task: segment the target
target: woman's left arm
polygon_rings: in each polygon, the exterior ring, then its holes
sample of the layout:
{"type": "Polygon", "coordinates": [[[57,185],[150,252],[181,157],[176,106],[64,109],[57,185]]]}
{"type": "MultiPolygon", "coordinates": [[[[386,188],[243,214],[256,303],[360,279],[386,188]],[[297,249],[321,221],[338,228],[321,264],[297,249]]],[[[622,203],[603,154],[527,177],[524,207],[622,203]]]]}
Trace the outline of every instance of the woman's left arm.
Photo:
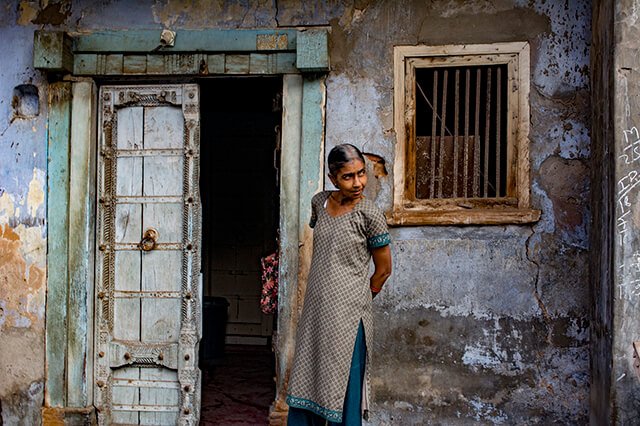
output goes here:
{"type": "Polygon", "coordinates": [[[373,274],[370,279],[370,286],[372,293],[373,298],[381,291],[382,287],[391,274],[392,270],[392,260],[390,246],[386,244],[385,246],[372,249],[371,251],[375,269],[373,274]]]}

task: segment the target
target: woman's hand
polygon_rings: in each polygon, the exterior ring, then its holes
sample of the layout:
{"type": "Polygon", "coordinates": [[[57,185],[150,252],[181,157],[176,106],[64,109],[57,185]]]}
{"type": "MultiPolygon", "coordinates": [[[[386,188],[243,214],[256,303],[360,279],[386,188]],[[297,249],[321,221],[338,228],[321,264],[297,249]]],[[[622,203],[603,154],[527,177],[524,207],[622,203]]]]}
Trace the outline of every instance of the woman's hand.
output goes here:
{"type": "Polygon", "coordinates": [[[388,245],[378,248],[372,249],[372,255],[375,268],[374,273],[370,279],[370,286],[372,293],[372,297],[375,297],[391,274],[392,270],[392,260],[390,246],[388,245]]]}

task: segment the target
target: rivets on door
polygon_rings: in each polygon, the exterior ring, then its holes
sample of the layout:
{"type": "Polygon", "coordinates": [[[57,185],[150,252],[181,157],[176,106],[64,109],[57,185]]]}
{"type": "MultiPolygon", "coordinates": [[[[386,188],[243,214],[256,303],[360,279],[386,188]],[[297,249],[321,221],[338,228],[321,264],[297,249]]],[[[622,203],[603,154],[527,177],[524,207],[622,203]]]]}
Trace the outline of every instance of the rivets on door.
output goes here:
{"type": "Polygon", "coordinates": [[[98,380],[96,383],[97,386],[101,388],[104,387],[105,384],[104,381],[98,380]]]}
{"type": "Polygon", "coordinates": [[[190,300],[192,296],[193,295],[189,292],[188,291],[185,295],[185,298],[188,300],[190,300]]]}
{"type": "Polygon", "coordinates": [[[190,360],[190,356],[189,354],[185,354],[184,357],[184,358],[186,361],[190,360]]]}
{"type": "Polygon", "coordinates": [[[104,351],[100,351],[98,354],[99,357],[102,358],[103,358],[105,354],[104,351]]]}
{"type": "Polygon", "coordinates": [[[191,389],[189,385],[185,385],[183,389],[184,389],[185,392],[190,392],[191,389]]]}
{"type": "Polygon", "coordinates": [[[190,413],[190,409],[186,408],[183,410],[183,412],[185,415],[189,415],[190,413]]]}
{"type": "Polygon", "coordinates": [[[104,252],[106,250],[106,246],[105,244],[101,244],[99,247],[99,250],[104,252]]]}
{"type": "Polygon", "coordinates": [[[130,353],[126,352],[124,355],[124,359],[128,361],[129,359],[130,361],[131,357],[130,353]]]}
{"type": "Polygon", "coordinates": [[[194,200],[193,197],[188,197],[187,200],[188,203],[193,203],[194,200]]]}
{"type": "Polygon", "coordinates": [[[101,291],[102,292],[99,292],[97,296],[99,300],[100,299],[104,299],[105,295],[105,292],[101,291]]]}
{"type": "Polygon", "coordinates": [[[192,156],[194,155],[194,151],[193,149],[189,149],[188,151],[187,149],[187,156],[191,157],[192,156]]]}
{"type": "Polygon", "coordinates": [[[192,251],[193,245],[189,243],[189,244],[186,245],[186,249],[190,251],[191,249],[192,251]]]}

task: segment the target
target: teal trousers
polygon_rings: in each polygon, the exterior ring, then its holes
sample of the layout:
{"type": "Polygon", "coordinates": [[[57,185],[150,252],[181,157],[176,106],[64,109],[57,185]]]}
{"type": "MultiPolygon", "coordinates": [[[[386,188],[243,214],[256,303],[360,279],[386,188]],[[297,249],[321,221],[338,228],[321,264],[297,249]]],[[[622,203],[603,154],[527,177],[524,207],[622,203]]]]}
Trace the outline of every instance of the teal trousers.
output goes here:
{"type": "Polygon", "coordinates": [[[288,426],[358,426],[362,425],[361,405],[362,393],[362,387],[365,373],[366,357],[366,347],[363,323],[361,321],[359,325],[353,352],[346,394],[343,409],[343,415],[341,424],[329,421],[319,415],[308,410],[294,407],[290,407],[287,422],[288,426]]]}

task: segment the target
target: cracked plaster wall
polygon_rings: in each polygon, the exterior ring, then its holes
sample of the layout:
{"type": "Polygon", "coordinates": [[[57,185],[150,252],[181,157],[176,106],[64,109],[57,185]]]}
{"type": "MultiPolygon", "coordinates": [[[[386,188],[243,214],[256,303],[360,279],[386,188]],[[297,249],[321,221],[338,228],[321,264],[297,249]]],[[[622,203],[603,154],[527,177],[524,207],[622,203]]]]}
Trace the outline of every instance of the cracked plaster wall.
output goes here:
{"type": "Polygon", "coordinates": [[[0,15],[0,38],[9,46],[16,46],[3,52],[3,65],[0,70],[0,373],[0,424],[39,424],[44,388],[44,335],[46,264],[46,226],[45,222],[46,162],[46,96],[41,75],[32,69],[32,46],[24,40],[32,40],[34,28],[13,25],[17,16],[16,4],[2,4],[0,15]],[[14,87],[22,84],[33,84],[39,87],[40,114],[32,118],[19,118],[11,107],[14,87]]]}
{"type": "MultiPolygon", "coordinates": [[[[501,424],[587,421],[589,392],[589,293],[588,286],[590,135],[589,55],[591,2],[564,2],[454,1],[394,3],[381,1],[348,4],[343,13],[330,19],[332,72],[327,81],[327,150],[338,143],[351,142],[386,159],[390,173],[394,155],[392,50],[394,45],[480,43],[527,40],[531,46],[531,135],[532,199],[534,207],[542,210],[542,220],[532,226],[440,227],[405,227],[392,229],[394,273],[382,295],[376,300],[376,346],[374,350],[373,385],[375,405],[374,424],[422,424],[426,421],[463,424],[476,421],[501,424]]],[[[369,194],[384,208],[390,209],[393,174],[377,181],[377,190],[369,194]]]]}
{"type": "MultiPolygon", "coordinates": [[[[588,74],[591,6],[589,1],[551,2],[542,0],[406,1],[307,1],[304,7],[294,0],[235,1],[113,0],[13,0],[1,6],[0,32],[12,47],[0,78],[0,242],[0,256],[11,256],[0,267],[12,269],[0,288],[0,339],[3,347],[22,348],[31,357],[0,356],[0,368],[10,372],[0,386],[3,419],[21,411],[35,417],[42,400],[45,239],[44,198],[46,159],[46,106],[35,119],[11,121],[10,93],[17,84],[33,83],[39,88],[42,106],[46,105],[47,83],[30,66],[33,29],[42,27],[81,32],[102,29],[162,28],[243,28],[309,25],[329,25],[332,68],[327,80],[326,151],[339,142],[352,142],[385,159],[390,173],[394,155],[392,46],[403,44],[482,43],[525,40],[531,43],[531,150],[533,206],[542,210],[542,220],[533,226],[440,227],[408,227],[392,229],[395,273],[376,303],[376,345],[373,358],[374,424],[423,424],[425,420],[450,424],[579,422],[587,419],[589,391],[587,249],[590,138],[588,74]]],[[[378,179],[370,193],[385,210],[390,207],[393,175],[378,179]]]]}

